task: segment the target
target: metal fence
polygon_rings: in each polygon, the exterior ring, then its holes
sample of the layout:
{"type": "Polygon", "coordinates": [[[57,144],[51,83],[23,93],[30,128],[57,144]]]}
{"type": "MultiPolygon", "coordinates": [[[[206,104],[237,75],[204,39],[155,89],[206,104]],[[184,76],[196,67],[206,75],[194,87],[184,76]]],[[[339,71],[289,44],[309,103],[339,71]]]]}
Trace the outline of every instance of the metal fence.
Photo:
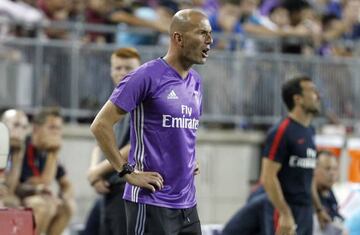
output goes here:
{"type": "MultiPolygon", "coordinates": [[[[297,73],[306,74],[313,78],[320,89],[325,111],[333,113],[345,121],[353,123],[360,119],[360,114],[357,107],[360,107],[360,62],[359,58],[347,59],[327,59],[316,57],[290,56],[276,53],[258,54],[247,54],[242,51],[217,51],[213,50],[210,54],[207,64],[195,67],[204,77],[204,120],[216,122],[230,122],[240,124],[248,123],[269,124],[278,119],[284,112],[284,107],[281,100],[280,93],[281,82],[297,73]]],[[[30,112],[41,106],[58,105],[62,107],[66,116],[74,120],[93,117],[100,107],[107,99],[113,88],[111,83],[109,58],[116,45],[83,44],[78,41],[48,41],[36,39],[20,39],[4,40],[0,49],[0,107],[14,106],[23,108],[30,112]]],[[[158,46],[138,47],[144,61],[158,57],[166,53],[166,48],[158,46]]]]}

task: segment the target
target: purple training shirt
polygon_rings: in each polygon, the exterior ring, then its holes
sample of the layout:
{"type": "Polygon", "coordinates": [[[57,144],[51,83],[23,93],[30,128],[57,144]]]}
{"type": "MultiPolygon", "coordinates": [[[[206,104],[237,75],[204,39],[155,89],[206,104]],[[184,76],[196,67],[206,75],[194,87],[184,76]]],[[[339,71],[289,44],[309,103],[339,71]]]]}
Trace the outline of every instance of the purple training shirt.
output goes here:
{"type": "Polygon", "coordinates": [[[153,193],[151,191],[127,184],[125,188],[124,199],[134,202],[148,204],[163,207],[181,209],[196,206],[194,178],[196,132],[199,125],[199,118],[201,114],[201,103],[202,97],[200,75],[191,69],[185,80],[170,66],[161,58],[146,63],[136,70],[128,75],[124,79],[113,92],[110,98],[111,102],[120,108],[131,113],[131,148],[129,158],[129,164],[136,164],[136,169],[143,171],[154,171],[160,173],[164,180],[164,188],[153,193]]]}

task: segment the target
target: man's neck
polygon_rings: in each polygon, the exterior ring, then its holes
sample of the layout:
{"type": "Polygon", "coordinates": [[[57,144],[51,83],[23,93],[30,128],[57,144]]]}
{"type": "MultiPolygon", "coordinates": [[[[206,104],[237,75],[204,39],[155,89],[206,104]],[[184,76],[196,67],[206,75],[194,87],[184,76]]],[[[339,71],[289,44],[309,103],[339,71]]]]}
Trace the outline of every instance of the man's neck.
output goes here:
{"type": "Polygon", "coordinates": [[[313,118],[313,115],[309,113],[304,113],[302,110],[298,109],[295,108],[294,110],[289,113],[289,117],[306,127],[310,126],[311,122],[313,118]]]}
{"type": "Polygon", "coordinates": [[[180,76],[184,79],[186,78],[188,74],[191,67],[191,65],[186,65],[182,63],[181,62],[180,58],[175,56],[173,53],[168,52],[163,58],[171,67],[177,71],[180,76]]]}
{"type": "Polygon", "coordinates": [[[33,134],[31,136],[31,143],[34,147],[39,148],[39,141],[37,136],[33,134]]]}

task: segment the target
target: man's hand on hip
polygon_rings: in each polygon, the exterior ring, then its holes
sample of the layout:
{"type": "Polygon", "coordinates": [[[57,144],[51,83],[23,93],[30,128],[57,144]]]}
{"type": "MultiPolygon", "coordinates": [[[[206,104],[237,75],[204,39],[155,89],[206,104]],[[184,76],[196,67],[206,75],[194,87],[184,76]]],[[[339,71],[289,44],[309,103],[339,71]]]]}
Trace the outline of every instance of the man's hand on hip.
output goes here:
{"type": "Polygon", "coordinates": [[[162,177],[159,173],[155,172],[144,172],[136,170],[130,174],[126,174],[124,177],[127,182],[133,185],[148,189],[154,192],[163,188],[164,185],[164,181],[162,177]]]}

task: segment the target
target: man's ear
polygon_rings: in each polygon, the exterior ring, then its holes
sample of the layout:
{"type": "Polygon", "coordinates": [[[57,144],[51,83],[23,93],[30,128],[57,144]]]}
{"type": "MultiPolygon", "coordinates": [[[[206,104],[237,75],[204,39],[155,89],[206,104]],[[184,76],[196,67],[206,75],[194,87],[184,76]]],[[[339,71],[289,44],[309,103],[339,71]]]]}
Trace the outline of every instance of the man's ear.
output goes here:
{"type": "Polygon", "coordinates": [[[303,96],[297,94],[293,96],[294,102],[295,105],[300,102],[300,101],[302,97],[303,96]]]}
{"type": "Polygon", "coordinates": [[[176,32],[173,34],[173,38],[177,45],[180,45],[178,46],[183,47],[184,42],[183,39],[183,35],[180,33],[176,32]]]}

